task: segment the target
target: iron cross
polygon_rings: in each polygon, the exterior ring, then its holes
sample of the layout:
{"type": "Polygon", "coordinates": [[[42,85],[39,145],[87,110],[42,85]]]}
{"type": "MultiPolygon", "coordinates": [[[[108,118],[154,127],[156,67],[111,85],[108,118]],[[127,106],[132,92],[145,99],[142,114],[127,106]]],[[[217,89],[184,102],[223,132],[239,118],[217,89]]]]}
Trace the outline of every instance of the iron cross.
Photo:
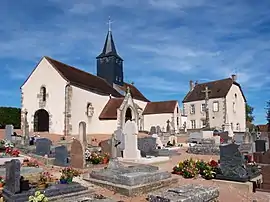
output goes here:
{"type": "Polygon", "coordinates": [[[208,89],[208,86],[207,86],[204,88],[206,89],[201,92],[205,93],[205,100],[209,100],[209,93],[212,91],[208,89]]]}
{"type": "Polygon", "coordinates": [[[111,21],[110,15],[109,18],[107,25],[108,23],[109,29],[108,27],[109,31],[111,31],[111,23],[112,25],[113,21],[111,21]]]}

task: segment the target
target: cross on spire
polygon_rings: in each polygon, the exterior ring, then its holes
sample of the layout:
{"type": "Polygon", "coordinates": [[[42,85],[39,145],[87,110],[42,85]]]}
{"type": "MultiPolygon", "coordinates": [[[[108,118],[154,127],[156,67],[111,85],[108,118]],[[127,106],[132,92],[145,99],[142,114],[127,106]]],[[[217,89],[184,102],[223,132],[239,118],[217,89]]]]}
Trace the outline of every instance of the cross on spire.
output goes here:
{"type": "Polygon", "coordinates": [[[108,30],[111,31],[111,24],[114,22],[112,21],[111,20],[110,15],[109,18],[107,25],[108,23],[108,30]]]}

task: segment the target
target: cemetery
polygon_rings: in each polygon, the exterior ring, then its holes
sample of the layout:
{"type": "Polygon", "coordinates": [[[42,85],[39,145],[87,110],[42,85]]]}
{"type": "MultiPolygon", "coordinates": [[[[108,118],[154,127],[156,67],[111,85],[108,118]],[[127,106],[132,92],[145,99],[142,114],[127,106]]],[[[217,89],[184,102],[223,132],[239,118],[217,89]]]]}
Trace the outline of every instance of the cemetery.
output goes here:
{"type": "Polygon", "coordinates": [[[62,138],[54,144],[50,139],[36,136],[22,138],[18,140],[7,136],[0,143],[2,164],[0,170],[0,187],[4,201],[34,201],[41,197],[45,201],[116,201],[115,197],[135,198],[144,196],[145,201],[169,201],[173,199],[183,201],[187,200],[196,201],[214,201],[223,196],[222,183],[229,184],[225,186],[240,187],[248,193],[258,197],[258,192],[265,193],[270,190],[269,170],[270,160],[268,141],[264,139],[252,139],[250,132],[244,135],[236,141],[225,132],[217,134],[210,130],[204,130],[191,134],[186,138],[186,142],[178,141],[177,135],[172,132],[164,133],[158,132],[157,128],[152,127],[151,131],[143,137],[138,137],[138,131],[133,121],[127,121],[123,130],[118,129],[113,133],[111,138],[94,145],[87,142],[86,138],[80,137],[68,141],[62,138]],[[114,196],[99,194],[99,188],[105,192],[112,191],[118,195],[114,196]],[[211,186],[209,182],[215,183],[217,186],[211,186]]]}

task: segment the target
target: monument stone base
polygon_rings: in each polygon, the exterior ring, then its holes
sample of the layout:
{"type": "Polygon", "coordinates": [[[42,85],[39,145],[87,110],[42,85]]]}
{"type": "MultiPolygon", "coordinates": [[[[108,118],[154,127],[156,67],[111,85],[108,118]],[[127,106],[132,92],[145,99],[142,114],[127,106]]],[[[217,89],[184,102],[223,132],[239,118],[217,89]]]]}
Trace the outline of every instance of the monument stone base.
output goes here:
{"type": "Polygon", "coordinates": [[[160,171],[158,167],[153,166],[149,165],[135,165],[137,166],[121,167],[123,168],[113,169],[108,168],[106,169],[94,170],[89,174],[84,176],[84,180],[88,181],[92,183],[115,191],[128,196],[133,196],[139,194],[148,192],[171,184],[177,182],[177,179],[172,178],[170,173],[166,171],[160,171]]]}
{"type": "Polygon", "coordinates": [[[217,187],[206,187],[199,185],[194,185],[190,184],[192,185],[187,185],[177,188],[175,188],[169,189],[165,191],[161,191],[153,193],[148,194],[148,201],[151,202],[166,202],[175,201],[188,202],[192,201],[193,202],[200,202],[204,201],[211,202],[217,201],[217,200],[219,196],[219,191],[217,187]]]}
{"type": "MultiPolygon", "coordinates": [[[[75,182],[71,184],[59,184],[53,185],[45,189],[45,194],[49,201],[55,201],[59,199],[63,199],[75,196],[79,196],[89,194],[94,192],[94,190],[90,190],[86,187],[83,186],[78,183],[75,182]]],[[[36,190],[38,189],[31,189],[28,191],[24,191],[20,193],[12,193],[8,190],[4,188],[2,194],[5,201],[12,202],[23,202],[28,201],[29,196],[34,195],[36,190]]]]}
{"type": "Polygon", "coordinates": [[[143,157],[139,159],[127,159],[119,157],[118,160],[121,162],[126,163],[124,162],[128,163],[145,164],[149,164],[164,163],[169,161],[170,159],[170,157],[168,156],[159,156],[155,157],[153,156],[149,156],[147,157],[143,157]]]}

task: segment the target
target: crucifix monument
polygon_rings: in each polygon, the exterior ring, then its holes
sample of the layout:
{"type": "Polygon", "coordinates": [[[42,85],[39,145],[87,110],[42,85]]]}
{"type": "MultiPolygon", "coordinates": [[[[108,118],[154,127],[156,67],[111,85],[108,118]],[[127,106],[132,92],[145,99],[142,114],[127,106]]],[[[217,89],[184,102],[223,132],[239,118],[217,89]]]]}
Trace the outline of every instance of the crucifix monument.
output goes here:
{"type": "Polygon", "coordinates": [[[201,91],[204,93],[205,93],[205,109],[206,117],[205,124],[205,128],[208,129],[210,128],[209,117],[209,109],[208,105],[209,97],[209,93],[212,91],[208,89],[208,86],[205,86],[205,90],[201,91]]]}

